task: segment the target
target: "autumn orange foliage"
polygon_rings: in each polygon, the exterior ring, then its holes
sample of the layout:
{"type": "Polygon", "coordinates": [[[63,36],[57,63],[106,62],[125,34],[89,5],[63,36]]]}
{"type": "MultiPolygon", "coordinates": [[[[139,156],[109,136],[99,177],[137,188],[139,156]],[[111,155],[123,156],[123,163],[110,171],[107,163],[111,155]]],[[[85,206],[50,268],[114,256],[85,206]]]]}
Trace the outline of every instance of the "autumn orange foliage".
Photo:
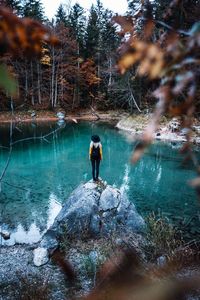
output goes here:
{"type": "Polygon", "coordinates": [[[57,45],[59,42],[56,36],[52,34],[50,30],[38,22],[32,19],[26,18],[19,18],[8,9],[0,6],[0,53],[3,54],[8,52],[14,56],[24,54],[22,55],[33,56],[41,54],[42,48],[43,43],[47,43],[53,45],[57,45]]]}

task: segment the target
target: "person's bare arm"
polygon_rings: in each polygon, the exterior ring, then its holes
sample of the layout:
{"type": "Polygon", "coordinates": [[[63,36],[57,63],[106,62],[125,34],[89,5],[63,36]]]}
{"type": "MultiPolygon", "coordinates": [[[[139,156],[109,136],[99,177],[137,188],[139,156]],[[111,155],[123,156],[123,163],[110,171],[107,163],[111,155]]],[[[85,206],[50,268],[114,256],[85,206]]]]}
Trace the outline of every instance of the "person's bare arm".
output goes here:
{"type": "Polygon", "coordinates": [[[100,145],[100,159],[103,160],[103,156],[102,145],[100,145]]]}
{"type": "Polygon", "coordinates": [[[89,152],[89,160],[91,160],[92,149],[93,145],[94,144],[90,143],[89,152]]]}

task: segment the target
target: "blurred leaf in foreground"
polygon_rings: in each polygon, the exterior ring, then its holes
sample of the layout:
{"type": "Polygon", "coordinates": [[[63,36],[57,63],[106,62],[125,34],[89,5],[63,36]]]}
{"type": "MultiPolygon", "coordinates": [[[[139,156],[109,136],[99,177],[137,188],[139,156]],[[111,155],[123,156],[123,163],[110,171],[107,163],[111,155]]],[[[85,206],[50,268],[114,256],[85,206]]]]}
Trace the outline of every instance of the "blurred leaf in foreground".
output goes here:
{"type": "MultiPolygon", "coordinates": [[[[2,6],[0,8],[0,54],[1,58],[6,54],[7,54],[14,58],[18,57],[25,58],[39,57],[42,55],[43,47],[46,43],[50,45],[55,46],[59,45],[59,41],[57,37],[51,32],[51,30],[38,22],[32,19],[28,18],[21,18],[17,16],[10,10],[2,6]]],[[[8,66],[1,64],[0,67],[0,88],[3,88],[6,92],[8,94],[12,96],[16,96],[17,87],[18,83],[16,79],[12,75],[9,71],[8,66]]]]}

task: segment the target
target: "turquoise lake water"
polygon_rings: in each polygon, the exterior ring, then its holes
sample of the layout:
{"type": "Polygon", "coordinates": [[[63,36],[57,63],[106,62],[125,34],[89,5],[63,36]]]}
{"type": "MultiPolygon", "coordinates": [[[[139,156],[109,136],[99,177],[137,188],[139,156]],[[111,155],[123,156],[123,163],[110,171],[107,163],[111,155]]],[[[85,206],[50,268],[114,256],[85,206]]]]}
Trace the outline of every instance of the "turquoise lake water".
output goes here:
{"type": "MultiPolygon", "coordinates": [[[[165,215],[177,226],[183,230],[187,238],[197,237],[200,232],[200,206],[195,191],[186,183],[196,175],[191,163],[183,164],[183,157],[179,152],[179,145],[172,143],[156,143],[152,145],[140,161],[135,165],[131,165],[130,160],[131,153],[135,145],[129,134],[116,130],[113,126],[103,123],[96,123],[82,122],[77,124],[73,123],[66,123],[61,126],[56,123],[30,124],[17,125],[13,130],[13,141],[31,137],[33,138],[14,144],[9,165],[1,185],[0,200],[0,227],[12,232],[10,241],[2,241],[2,244],[26,243],[37,242],[40,238],[42,233],[52,224],[55,217],[60,210],[62,205],[74,188],[78,186],[81,182],[85,182],[91,179],[91,166],[88,157],[88,151],[91,134],[96,134],[100,135],[103,147],[103,161],[100,167],[100,176],[110,184],[127,191],[130,200],[135,204],[138,211],[144,216],[153,211],[157,213],[161,212],[165,215]],[[43,139],[38,138],[55,130],[57,131],[43,139]]],[[[0,175],[4,168],[8,155],[8,149],[2,147],[9,146],[10,125],[0,125],[0,175]]]]}

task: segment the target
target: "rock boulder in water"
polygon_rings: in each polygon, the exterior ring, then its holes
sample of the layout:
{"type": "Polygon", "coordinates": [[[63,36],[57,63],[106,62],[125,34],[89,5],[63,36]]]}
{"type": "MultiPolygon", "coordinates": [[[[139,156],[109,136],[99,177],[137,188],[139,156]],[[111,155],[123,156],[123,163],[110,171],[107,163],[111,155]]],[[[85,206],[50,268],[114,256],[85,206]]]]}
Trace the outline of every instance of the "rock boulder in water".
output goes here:
{"type": "Polygon", "coordinates": [[[133,203],[129,202],[127,196],[118,189],[108,185],[94,183],[90,181],[85,184],[81,184],[74,190],[65,203],[50,229],[45,233],[40,244],[40,247],[48,249],[49,254],[52,254],[55,249],[59,246],[60,237],[66,236],[66,238],[80,238],[86,235],[95,238],[109,235],[112,233],[124,232],[128,231],[135,232],[141,232],[143,229],[145,224],[143,219],[137,212],[133,203]]]}
{"type": "Polygon", "coordinates": [[[59,112],[58,111],[57,116],[59,120],[64,120],[65,116],[65,113],[63,112],[59,112]]]}

